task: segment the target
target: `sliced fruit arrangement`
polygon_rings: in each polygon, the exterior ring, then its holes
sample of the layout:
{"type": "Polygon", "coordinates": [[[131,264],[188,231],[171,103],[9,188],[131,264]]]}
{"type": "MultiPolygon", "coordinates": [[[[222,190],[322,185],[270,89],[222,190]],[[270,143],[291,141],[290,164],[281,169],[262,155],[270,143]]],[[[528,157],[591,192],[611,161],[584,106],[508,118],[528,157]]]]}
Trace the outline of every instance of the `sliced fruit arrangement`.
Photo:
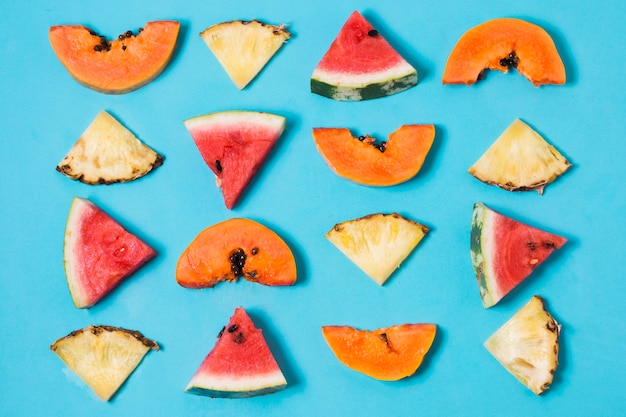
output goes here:
{"type": "Polygon", "coordinates": [[[435,129],[433,125],[412,125],[404,125],[389,135],[388,141],[378,142],[369,135],[354,137],[348,128],[313,128],[313,138],[318,150],[330,168],[339,176],[360,184],[374,186],[389,186],[408,181],[419,172],[434,141],[435,129]]]}
{"type": "Polygon", "coordinates": [[[119,35],[117,39],[110,41],[89,28],[79,25],[64,25],[52,26],[49,31],[49,39],[55,54],[73,78],[86,87],[106,94],[122,94],[131,92],[151,82],[161,74],[169,62],[175,49],[181,23],[174,21],[164,20],[149,22],[136,33],[129,30],[119,35]]]}
{"type": "Polygon", "coordinates": [[[484,183],[497,186],[508,191],[529,191],[536,190],[539,194],[543,193],[544,188],[567,170],[572,165],[556,149],[528,125],[517,118],[472,166],[468,171],[472,175],[484,183]]]}
{"type": "Polygon", "coordinates": [[[361,330],[348,326],[322,326],[322,333],[327,343],[339,361],[349,368],[379,380],[390,381],[396,381],[413,375],[422,363],[434,340],[436,333],[436,324],[403,324],[374,330],[361,330]]]}
{"type": "Polygon", "coordinates": [[[155,251],[140,239],[123,228],[120,224],[92,202],[84,198],[74,197],[68,217],[65,233],[64,254],[64,262],[67,281],[72,298],[77,308],[88,308],[95,304],[116,287],[123,280],[131,275],[156,255],[155,251]]]}
{"type": "Polygon", "coordinates": [[[545,308],[544,300],[537,296],[533,296],[530,301],[490,337],[484,343],[485,348],[512,374],[523,384],[538,395],[547,390],[553,381],[554,374],[558,365],[559,342],[560,326],[545,308]]]}
{"type": "Polygon", "coordinates": [[[107,184],[132,181],[145,175],[163,164],[164,157],[143,143],[132,133],[106,111],[101,111],[82,134],[56,168],[57,171],[72,179],[88,184],[107,184]]]}
{"type": "Polygon", "coordinates": [[[349,259],[379,285],[383,285],[392,274],[415,248],[422,239],[429,231],[428,227],[395,213],[387,214],[377,213],[337,224],[324,236],[349,259]]]}
{"type": "Polygon", "coordinates": [[[249,183],[261,166],[285,129],[286,121],[284,117],[268,113],[248,111],[225,111],[195,117],[184,121],[185,126],[191,135],[205,162],[213,172],[216,177],[216,183],[221,189],[226,207],[232,209],[249,183]]]}
{"type": "Polygon", "coordinates": [[[311,79],[311,92],[340,101],[356,101],[379,98],[401,92],[417,85],[417,72],[383,37],[358,11],[354,11],[350,16],[313,72],[311,79]]]}
{"type": "Polygon", "coordinates": [[[297,275],[295,258],[287,244],[274,232],[265,226],[252,220],[241,218],[233,218],[206,228],[196,237],[180,256],[176,271],[176,280],[182,287],[195,288],[212,287],[221,281],[234,281],[241,277],[249,281],[270,286],[286,286],[295,284],[297,275]]]}
{"type": "Polygon", "coordinates": [[[222,328],[218,335],[218,340],[212,350],[205,358],[184,391],[189,393],[213,397],[228,398],[243,398],[272,393],[286,388],[287,382],[269,347],[266,342],[261,330],[255,327],[247,313],[243,308],[237,307],[228,324],[222,328]]]}
{"type": "Polygon", "coordinates": [[[158,350],[159,346],[155,341],[145,338],[140,332],[116,327],[92,325],[75,331],[53,343],[50,348],[65,364],[91,388],[100,399],[107,401],[113,396],[132,373],[150,350],[158,350]]]}
{"type": "Polygon", "coordinates": [[[547,232],[512,219],[497,212],[480,203],[475,203],[473,211],[470,238],[471,256],[473,268],[476,275],[484,308],[490,308],[497,303],[526,278],[555,251],[563,246],[567,242],[566,238],[547,232]]]}
{"type": "Polygon", "coordinates": [[[443,84],[465,84],[470,85],[481,79],[484,70],[496,70],[506,73],[510,68],[514,68],[536,86],[548,84],[564,84],[566,80],[565,68],[552,38],[544,29],[539,26],[520,19],[510,18],[497,18],[483,23],[469,30],[461,36],[449,55],[443,74],[443,84]]]}
{"type": "Polygon", "coordinates": [[[275,26],[255,20],[249,21],[237,20],[214,25],[201,32],[200,36],[215,56],[235,85],[241,90],[250,83],[291,36],[289,32],[284,25],[275,26]]]}

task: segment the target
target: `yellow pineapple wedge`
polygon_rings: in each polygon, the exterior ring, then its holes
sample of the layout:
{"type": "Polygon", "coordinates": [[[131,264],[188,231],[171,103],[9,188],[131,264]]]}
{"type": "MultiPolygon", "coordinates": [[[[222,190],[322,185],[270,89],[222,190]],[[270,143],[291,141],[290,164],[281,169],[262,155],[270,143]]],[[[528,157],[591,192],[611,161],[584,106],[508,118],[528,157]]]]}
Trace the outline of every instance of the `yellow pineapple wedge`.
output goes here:
{"type": "Polygon", "coordinates": [[[76,374],[104,401],[108,401],[135,369],[149,350],[158,350],[159,346],[155,341],[145,338],[140,332],[109,326],[91,326],[75,331],[53,343],[50,348],[76,374]]]}
{"type": "Polygon", "coordinates": [[[56,170],[69,177],[87,184],[107,184],[132,181],[145,175],[163,163],[164,158],[142,142],[118,121],[105,111],[101,111],[75,143],[68,153],[57,166],[56,170]]]}
{"type": "Polygon", "coordinates": [[[407,219],[396,213],[386,214],[377,213],[337,224],[324,236],[332,243],[347,257],[372,279],[382,286],[385,282],[419,243],[429,230],[426,226],[411,220],[407,219]]]}
{"type": "Polygon", "coordinates": [[[533,296],[530,301],[490,337],[484,343],[485,347],[504,367],[508,371],[537,395],[548,389],[553,380],[554,374],[558,365],[559,338],[560,326],[550,314],[546,311],[543,299],[537,296],[533,296]]]}
{"type": "Polygon", "coordinates": [[[468,172],[482,182],[511,191],[524,191],[535,190],[542,195],[544,187],[566,171],[572,165],[559,152],[523,121],[516,119],[475,163],[468,172]]]}
{"type": "Polygon", "coordinates": [[[282,25],[278,26],[269,25],[257,20],[247,21],[237,20],[213,25],[199,34],[236,86],[241,90],[255,77],[273,56],[290,37],[290,33],[282,25]]]}

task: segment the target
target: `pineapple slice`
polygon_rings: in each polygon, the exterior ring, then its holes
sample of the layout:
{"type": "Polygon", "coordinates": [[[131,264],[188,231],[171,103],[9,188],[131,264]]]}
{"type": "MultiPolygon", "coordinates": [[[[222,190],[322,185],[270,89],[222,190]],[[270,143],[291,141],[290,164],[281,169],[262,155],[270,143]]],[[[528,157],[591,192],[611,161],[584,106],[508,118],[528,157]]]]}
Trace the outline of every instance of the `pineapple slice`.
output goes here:
{"type": "Polygon", "coordinates": [[[490,337],[486,341],[483,346],[512,374],[522,383],[537,395],[548,389],[553,380],[554,373],[558,365],[558,352],[559,348],[558,339],[560,331],[560,326],[550,314],[546,311],[543,299],[535,296],[508,321],[490,337]]]}
{"type": "Polygon", "coordinates": [[[201,37],[218,60],[236,86],[241,90],[256,76],[272,57],[290,37],[290,33],[282,26],[273,26],[256,20],[246,21],[237,20],[214,25],[199,33],[201,37]]]}
{"type": "Polygon", "coordinates": [[[141,177],[162,164],[164,158],[139,140],[127,129],[106,111],[101,111],[76,142],[68,153],[57,166],[56,170],[70,178],[89,184],[107,184],[131,181],[141,177]]]}
{"type": "Polygon", "coordinates": [[[108,326],[91,326],[74,331],[52,344],[50,348],[75,373],[95,392],[98,397],[105,401],[109,400],[134,370],[149,350],[158,350],[159,346],[156,342],[146,338],[139,332],[108,326]]]}
{"type": "Polygon", "coordinates": [[[429,230],[426,226],[405,218],[396,213],[384,214],[378,213],[337,224],[324,236],[374,281],[382,285],[414,249],[429,230]]]}
{"type": "Polygon", "coordinates": [[[542,195],[544,187],[566,171],[571,165],[556,149],[545,141],[537,132],[517,118],[475,163],[468,172],[481,181],[511,191],[523,191],[536,190],[542,195]]]}

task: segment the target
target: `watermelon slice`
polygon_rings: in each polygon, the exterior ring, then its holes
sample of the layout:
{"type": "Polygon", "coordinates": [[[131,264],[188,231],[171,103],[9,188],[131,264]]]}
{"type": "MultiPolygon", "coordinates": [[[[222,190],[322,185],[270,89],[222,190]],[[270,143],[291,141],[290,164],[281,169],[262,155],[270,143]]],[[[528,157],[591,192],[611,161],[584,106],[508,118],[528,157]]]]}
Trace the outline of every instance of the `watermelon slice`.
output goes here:
{"type": "Polygon", "coordinates": [[[285,128],[286,121],[284,117],[268,113],[245,111],[225,111],[196,117],[186,120],[184,123],[200,152],[205,162],[216,176],[217,186],[221,188],[227,209],[233,208],[243,192],[266,158],[285,128]]]}
{"type": "Polygon", "coordinates": [[[477,279],[483,304],[485,308],[491,307],[497,303],[527,277],[556,250],[563,246],[567,242],[566,238],[544,231],[512,219],[493,210],[480,203],[474,205],[471,229],[471,253],[472,263],[477,279]]]}
{"type": "Polygon", "coordinates": [[[75,197],[72,203],[66,225],[64,251],[64,262],[67,281],[72,298],[77,308],[88,308],[95,304],[118,285],[123,280],[135,272],[156,255],[155,251],[137,237],[125,230],[121,225],[93,203],[86,199],[75,197]]]}
{"type": "Polygon", "coordinates": [[[338,35],[313,72],[311,79],[311,92],[340,101],[357,101],[377,98],[387,96],[401,92],[417,85],[417,72],[381,35],[358,11],[354,11],[341,29],[338,35]]]}
{"type": "Polygon", "coordinates": [[[222,328],[218,335],[218,340],[211,352],[206,357],[185,389],[189,393],[213,397],[226,398],[242,398],[272,393],[285,388],[287,383],[262,334],[261,330],[256,328],[244,308],[237,307],[228,324],[222,328]]]}

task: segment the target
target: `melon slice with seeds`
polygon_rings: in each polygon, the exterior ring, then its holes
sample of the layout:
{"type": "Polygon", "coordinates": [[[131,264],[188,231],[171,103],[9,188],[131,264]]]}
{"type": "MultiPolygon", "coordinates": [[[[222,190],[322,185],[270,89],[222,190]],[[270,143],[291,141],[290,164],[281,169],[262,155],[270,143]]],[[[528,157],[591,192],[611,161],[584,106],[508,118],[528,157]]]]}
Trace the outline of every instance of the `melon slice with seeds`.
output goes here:
{"type": "Polygon", "coordinates": [[[217,24],[208,28],[199,34],[234,83],[240,90],[250,83],[290,37],[290,33],[283,25],[277,26],[266,24],[257,20],[247,21],[238,20],[217,24]]]}
{"type": "Polygon", "coordinates": [[[490,185],[494,185],[509,191],[524,191],[535,190],[542,194],[545,186],[553,181],[567,170],[571,165],[560,153],[535,131],[525,123],[517,118],[475,163],[468,172],[481,181],[490,185]]]}
{"type": "Polygon", "coordinates": [[[382,286],[392,274],[416,247],[429,230],[426,226],[411,220],[407,219],[396,213],[386,214],[377,213],[337,224],[324,236],[332,243],[347,257],[372,279],[382,286]]]}
{"type": "Polygon", "coordinates": [[[544,299],[534,295],[529,302],[523,307],[507,322],[485,341],[484,346],[501,364],[523,384],[538,395],[547,390],[552,382],[558,363],[560,325],[556,321],[545,308],[544,299]]]}
{"type": "Polygon", "coordinates": [[[53,343],[50,348],[63,362],[93,390],[100,399],[107,401],[113,396],[136,368],[150,350],[158,350],[159,346],[155,341],[145,338],[140,332],[109,326],[91,326],[75,331],[53,343]]]}
{"type": "Polygon", "coordinates": [[[132,181],[143,176],[163,164],[164,157],[143,143],[132,133],[106,111],[101,111],[79,138],[67,154],[57,166],[56,170],[72,179],[88,184],[107,184],[132,181]]]}

